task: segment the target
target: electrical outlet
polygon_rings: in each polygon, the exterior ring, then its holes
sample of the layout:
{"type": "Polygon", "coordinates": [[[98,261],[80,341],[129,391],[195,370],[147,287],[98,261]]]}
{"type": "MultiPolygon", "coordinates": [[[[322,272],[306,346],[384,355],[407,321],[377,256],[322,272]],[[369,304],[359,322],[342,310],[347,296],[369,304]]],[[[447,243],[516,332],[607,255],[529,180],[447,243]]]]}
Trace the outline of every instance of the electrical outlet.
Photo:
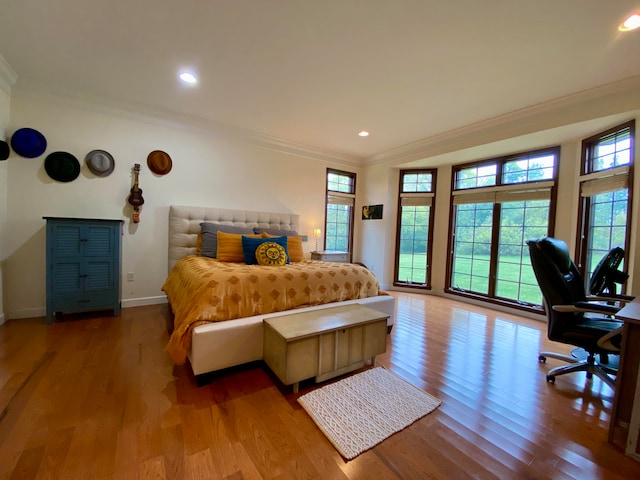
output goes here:
{"type": "Polygon", "coordinates": [[[134,272],[128,272],[127,275],[127,282],[133,282],[134,280],[134,272]]]}

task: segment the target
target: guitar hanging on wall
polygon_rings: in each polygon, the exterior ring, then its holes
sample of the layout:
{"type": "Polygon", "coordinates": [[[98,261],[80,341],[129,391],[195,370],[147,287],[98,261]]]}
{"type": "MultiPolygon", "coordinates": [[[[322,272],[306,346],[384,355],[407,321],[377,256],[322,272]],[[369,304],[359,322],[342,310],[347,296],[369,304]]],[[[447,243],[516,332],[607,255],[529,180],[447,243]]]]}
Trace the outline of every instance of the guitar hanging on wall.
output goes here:
{"type": "Polygon", "coordinates": [[[144,200],[142,196],[142,190],[139,186],[138,178],[140,170],[140,164],[135,163],[133,169],[134,183],[127,201],[133,206],[133,222],[138,224],[140,220],[139,215],[140,211],[140,207],[144,204],[144,200]]]}

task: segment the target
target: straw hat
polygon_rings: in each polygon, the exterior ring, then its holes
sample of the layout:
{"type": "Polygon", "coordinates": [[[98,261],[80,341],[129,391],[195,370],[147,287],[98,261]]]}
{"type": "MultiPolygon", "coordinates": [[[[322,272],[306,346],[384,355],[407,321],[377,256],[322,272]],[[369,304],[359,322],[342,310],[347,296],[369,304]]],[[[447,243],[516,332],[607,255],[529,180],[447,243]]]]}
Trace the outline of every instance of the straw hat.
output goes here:
{"type": "Polygon", "coordinates": [[[150,152],[147,158],[147,164],[149,169],[154,173],[158,175],[164,175],[170,172],[172,168],[172,160],[170,156],[165,152],[160,150],[155,150],[150,152]]]}
{"type": "Polygon", "coordinates": [[[105,177],[109,175],[114,171],[115,165],[115,161],[111,154],[103,150],[93,150],[86,155],[85,159],[88,169],[95,175],[101,177],[105,177]]]}

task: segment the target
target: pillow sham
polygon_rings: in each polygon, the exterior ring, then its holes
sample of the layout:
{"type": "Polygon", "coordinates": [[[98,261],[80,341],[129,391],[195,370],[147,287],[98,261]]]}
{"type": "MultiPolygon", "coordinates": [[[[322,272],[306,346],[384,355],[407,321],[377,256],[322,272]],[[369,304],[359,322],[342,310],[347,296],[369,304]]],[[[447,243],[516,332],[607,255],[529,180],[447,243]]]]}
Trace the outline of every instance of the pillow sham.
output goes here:
{"type": "MultiPolygon", "coordinates": [[[[218,231],[217,234],[217,255],[216,259],[223,262],[244,263],[245,260],[242,241],[243,235],[218,231]]],[[[246,236],[256,239],[263,238],[259,235],[252,234],[246,236]]]]}
{"type": "MultiPolygon", "coordinates": [[[[300,262],[304,260],[304,253],[302,241],[302,237],[298,235],[296,236],[286,236],[287,242],[287,252],[290,262],[300,262]]],[[[261,233],[268,238],[274,238],[266,233],[261,233]]]]}
{"type": "Polygon", "coordinates": [[[253,227],[253,233],[258,234],[266,233],[267,234],[278,237],[281,236],[298,236],[298,232],[293,230],[289,230],[273,229],[269,228],[253,227]]]}
{"type": "Polygon", "coordinates": [[[286,256],[285,263],[289,263],[289,257],[287,249],[287,236],[265,238],[245,235],[243,235],[241,239],[244,257],[244,262],[248,265],[258,264],[258,260],[256,257],[256,251],[260,245],[270,242],[275,243],[282,247],[286,256]]]}
{"type": "Polygon", "coordinates": [[[200,223],[202,240],[200,251],[199,255],[216,259],[218,246],[217,233],[219,231],[227,233],[240,234],[254,234],[253,229],[249,227],[243,227],[205,222],[200,223]]]}

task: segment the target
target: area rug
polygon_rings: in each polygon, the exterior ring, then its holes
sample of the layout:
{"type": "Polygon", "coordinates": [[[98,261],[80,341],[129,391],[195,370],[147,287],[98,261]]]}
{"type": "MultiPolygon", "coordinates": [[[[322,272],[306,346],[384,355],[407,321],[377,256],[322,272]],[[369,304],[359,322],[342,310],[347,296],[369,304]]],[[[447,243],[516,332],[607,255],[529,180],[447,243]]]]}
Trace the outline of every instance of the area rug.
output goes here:
{"type": "Polygon", "coordinates": [[[346,460],[352,459],[436,409],[441,401],[401,379],[384,368],[377,367],[325,386],[299,397],[298,401],[333,445],[346,460]]]}

